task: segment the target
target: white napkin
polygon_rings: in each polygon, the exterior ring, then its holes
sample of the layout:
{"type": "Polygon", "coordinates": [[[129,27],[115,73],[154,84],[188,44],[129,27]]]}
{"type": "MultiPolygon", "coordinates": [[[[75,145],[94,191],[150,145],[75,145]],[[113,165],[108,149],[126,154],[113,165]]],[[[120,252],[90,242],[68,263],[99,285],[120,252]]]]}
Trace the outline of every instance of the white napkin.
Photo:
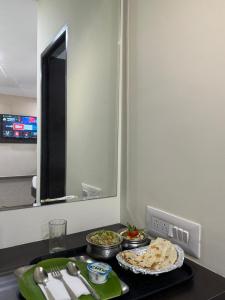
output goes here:
{"type": "MultiPolygon", "coordinates": [[[[47,286],[50,291],[55,298],[55,299],[60,300],[70,300],[70,297],[67,292],[62,282],[59,280],[52,277],[51,273],[48,273],[48,279],[47,286]]],[[[82,295],[86,295],[91,294],[81,280],[77,277],[69,275],[66,270],[61,270],[63,277],[66,282],[74,292],[77,297],[81,296],[82,295]]],[[[45,289],[42,284],[38,284],[44,294],[47,300],[49,300],[46,293],[45,289]]]]}

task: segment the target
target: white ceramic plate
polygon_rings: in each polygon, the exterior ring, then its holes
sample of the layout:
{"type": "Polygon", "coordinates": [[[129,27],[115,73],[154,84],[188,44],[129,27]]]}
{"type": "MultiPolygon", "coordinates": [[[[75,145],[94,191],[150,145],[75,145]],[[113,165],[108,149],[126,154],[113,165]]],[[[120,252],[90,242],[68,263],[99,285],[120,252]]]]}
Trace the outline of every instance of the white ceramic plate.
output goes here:
{"type": "MultiPolygon", "coordinates": [[[[139,274],[137,273],[152,275],[158,275],[164,273],[169,272],[176,269],[176,268],[180,268],[183,264],[184,260],[184,253],[183,249],[178,246],[179,245],[174,244],[175,247],[177,252],[177,259],[175,263],[174,264],[162,269],[158,270],[152,270],[145,268],[138,267],[131,264],[124,260],[121,254],[123,252],[118,253],[116,257],[118,261],[119,265],[125,269],[129,269],[130,270],[134,273],[139,274]]],[[[128,251],[133,252],[139,255],[140,255],[144,254],[147,250],[148,246],[144,246],[146,247],[137,248],[137,249],[130,250],[128,251]]]]}

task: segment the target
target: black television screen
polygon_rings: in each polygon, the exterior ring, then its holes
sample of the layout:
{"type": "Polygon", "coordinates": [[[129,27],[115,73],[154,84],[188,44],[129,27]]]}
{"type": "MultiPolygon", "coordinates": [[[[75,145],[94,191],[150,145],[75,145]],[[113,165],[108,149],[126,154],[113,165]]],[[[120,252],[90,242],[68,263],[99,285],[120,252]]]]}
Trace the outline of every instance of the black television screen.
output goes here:
{"type": "Polygon", "coordinates": [[[1,130],[0,133],[0,142],[7,143],[36,143],[37,139],[37,118],[33,116],[25,116],[17,115],[5,114],[1,114],[0,117],[1,130]]]}

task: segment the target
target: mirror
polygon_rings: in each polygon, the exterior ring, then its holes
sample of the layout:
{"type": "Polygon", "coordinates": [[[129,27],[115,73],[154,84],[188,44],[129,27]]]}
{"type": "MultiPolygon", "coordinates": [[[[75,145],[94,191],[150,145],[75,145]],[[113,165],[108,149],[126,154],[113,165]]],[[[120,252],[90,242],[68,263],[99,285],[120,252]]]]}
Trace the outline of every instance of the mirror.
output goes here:
{"type": "MultiPolygon", "coordinates": [[[[25,0],[0,1],[1,10],[8,9],[5,13],[6,19],[1,19],[1,26],[16,44],[16,51],[12,49],[12,43],[6,47],[11,47],[10,55],[21,62],[22,77],[30,78],[29,82],[24,83],[23,90],[29,89],[31,85],[35,92],[32,96],[35,107],[35,112],[28,112],[28,108],[20,102],[20,109],[5,110],[1,109],[0,114],[12,114],[24,116],[37,117],[39,126],[38,134],[42,132],[38,139],[38,143],[28,144],[0,143],[0,148],[7,147],[8,161],[12,158],[13,147],[20,147],[20,153],[17,153],[17,163],[22,171],[25,165],[30,172],[17,172],[15,164],[3,174],[5,179],[0,179],[0,209],[25,205],[31,206],[35,202],[40,205],[40,199],[34,199],[40,193],[42,203],[68,201],[75,201],[116,196],[117,192],[118,141],[120,61],[121,0],[56,0],[52,1],[46,0],[30,1],[30,8],[36,16],[32,16],[25,0]],[[64,51],[52,53],[55,61],[64,59],[65,65],[64,97],[62,93],[58,99],[64,100],[64,108],[61,107],[61,115],[64,109],[64,121],[57,125],[57,117],[52,117],[60,108],[54,110],[52,105],[52,113],[49,117],[49,105],[43,113],[43,85],[49,87],[49,73],[45,79],[42,58],[58,40],[64,35],[64,51]],[[7,32],[7,26],[12,18],[16,19],[16,11],[9,10],[12,5],[16,5],[26,21],[26,28],[21,35],[29,32],[35,40],[35,47],[19,41],[13,31],[7,32]],[[28,176],[26,191],[19,201],[17,195],[24,183],[15,183],[14,175],[28,176]],[[63,133],[59,139],[59,143],[52,146],[44,145],[43,136],[50,130],[46,140],[51,142],[52,132],[63,133]],[[1,199],[8,199],[9,190],[14,190],[11,203],[2,205],[1,199]],[[30,74],[31,63],[26,62],[33,56],[34,73],[30,74]],[[2,182],[9,179],[12,181],[10,188],[5,182],[2,189],[2,182]],[[50,180],[56,185],[61,183],[61,188],[56,191],[50,180]],[[58,150],[61,161],[54,160],[58,150]],[[29,147],[33,150],[31,159],[28,155],[29,147]],[[38,57],[38,68],[36,77],[36,57],[38,57]],[[38,156],[36,165],[36,158],[37,146],[40,150],[38,156]],[[61,170],[58,179],[56,169],[61,170]],[[38,181],[32,177],[39,174],[38,181]],[[37,112],[37,107],[41,106],[41,110],[37,112]],[[47,155],[48,159],[43,158],[43,154],[47,155]],[[48,190],[44,191],[43,185],[48,190]],[[47,116],[44,120],[44,112],[47,116]],[[42,167],[45,160],[45,168],[42,167]],[[31,27],[31,18],[33,22],[31,27]],[[34,83],[31,79],[35,79],[34,83]]],[[[0,47],[0,87],[0,94],[3,90],[4,72],[4,66],[1,55],[2,51],[0,47]]],[[[53,87],[60,86],[64,79],[62,77],[59,84],[52,84],[53,87]]],[[[0,108],[2,103],[0,95],[0,108]]],[[[59,75],[58,71],[52,72],[59,75]]],[[[53,137],[53,142],[58,139],[53,137]]],[[[53,101],[57,101],[55,95],[53,101]]],[[[7,39],[2,41],[7,43],[7,39]]]]}
{"type": "Polygon", "coordinates": [[[0,48],[0,155],[0,210],[21,207],[29,207],[33,205],[35,198],[32,187],[33,178],[37,173],[37,127],[36,123],[37,109],[37,8],[37,4],[35,1],[19,0],[9,0],[7,1],[0,1],[0,35],[1,39],[0,48]]]}
{"type": "Polygon", "coordinates": [[[42,77],[41,88],[42,101],[41,158],[41,197],[42,203],[61,201],[74,201],[110,197],[117,194],[118,117],[119,80],[120,28],[120,0],[65,1],[63,7],[60,1],[49,2],[45,0],[39,0],[39,9],[38,14],[39,18],[38,37],[41,56],[41,73],[42,77]],[[60,51],[67,52],[64,56],[60,55],[60,51]],[[55,35],[58,28],[62,29],[55,35]],[[59,53],[59,57],[53,53],[59,53]],[[46,30],[47,25],[50,29],[46,30]]]}

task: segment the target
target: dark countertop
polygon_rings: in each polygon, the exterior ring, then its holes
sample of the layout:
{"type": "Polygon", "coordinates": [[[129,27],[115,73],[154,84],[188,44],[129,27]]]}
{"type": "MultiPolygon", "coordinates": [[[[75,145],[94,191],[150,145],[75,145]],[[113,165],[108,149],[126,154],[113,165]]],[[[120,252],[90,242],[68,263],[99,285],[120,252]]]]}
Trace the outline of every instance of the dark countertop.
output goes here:
{"type": "MultiPolygon", "coordinates": [[[[225,278],[222,277],[205,268],[200,266],[195,263],[188,260],[189,263],[193,269],[194,273],[194,279],[190,281],[165,291],[145,299],[154,300],[225,300],[225,278]]],[[[20,266],[27,265],[36,257],[43,256],[48,254],[48,241],[44,241],[36,242],[0,250],[0,300],[16,300],[21,299],[18,289],[16,279],[13,274],[13,271],[20,266]]],[[[74,234],[67,236],[67,248],[70,249],[86,245],[85,237],[87,233],[94,230],[90,230],[74,234]]],[[[111,226],[106,227],[117,231],[121,226],[119,223],[111,226]]]]}

